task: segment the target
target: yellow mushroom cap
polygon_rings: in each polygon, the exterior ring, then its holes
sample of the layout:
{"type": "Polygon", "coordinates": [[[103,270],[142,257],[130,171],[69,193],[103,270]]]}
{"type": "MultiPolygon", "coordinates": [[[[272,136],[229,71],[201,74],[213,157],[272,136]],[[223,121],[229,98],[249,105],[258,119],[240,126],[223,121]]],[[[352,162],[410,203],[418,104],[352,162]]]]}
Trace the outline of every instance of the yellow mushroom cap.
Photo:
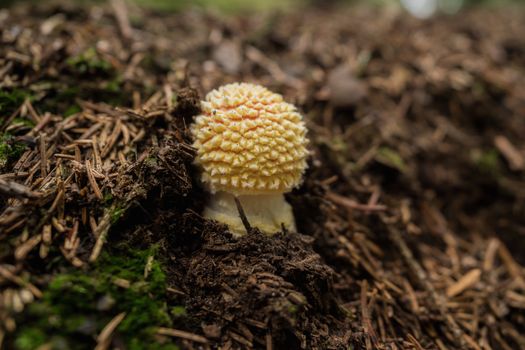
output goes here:
{"type": "Polygon", "coordinates": [[[196,162],[202,169],[201,179],[211,192],[225,191],[237,195],[279,193],[287,192],[300,185],[306,165],[307,149],[306,129],[301,116],[294,105],[284,102],[283,97],[261,86],[247,83],[232,83],[211,91],[201,103],[202,114],[197,116],[191,129],[194,139],[193,145],[197,150],[196,162]]]}

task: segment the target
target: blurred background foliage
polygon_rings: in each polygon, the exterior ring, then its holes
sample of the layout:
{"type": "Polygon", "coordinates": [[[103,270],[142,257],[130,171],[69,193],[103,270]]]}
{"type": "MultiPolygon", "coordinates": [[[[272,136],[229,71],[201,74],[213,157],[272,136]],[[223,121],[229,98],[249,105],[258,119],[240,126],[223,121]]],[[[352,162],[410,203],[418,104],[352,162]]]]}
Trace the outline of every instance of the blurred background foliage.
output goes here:
{"type": "MultiPolygon", "coordinates": [[[[366,4],[374,6],[398,6],[402,3],[414,3],[419,2],[418,7],[422,3],[440,8],[449,9],[459,9],[466,6],[486,5],[495,6],[503,6],[511,4],[525,4],[525,0],[406,0],[408,1],[400,0],[126,0],[142,6],[162,11],[178,11],[190,7],[201,7],[210,8],[228,13],[234,12],[255,11],[280,10],[292,10],[295,8],[310,5],[324,6],[329,5],[366,4]]],[[[32,2],[39,3],[39,0],[0,0],[0,8],[23,2],[32,2]]],[[[87,4],[92,3],[103,3],[107,0],[68,0],[74,2],[87,4]]]]}

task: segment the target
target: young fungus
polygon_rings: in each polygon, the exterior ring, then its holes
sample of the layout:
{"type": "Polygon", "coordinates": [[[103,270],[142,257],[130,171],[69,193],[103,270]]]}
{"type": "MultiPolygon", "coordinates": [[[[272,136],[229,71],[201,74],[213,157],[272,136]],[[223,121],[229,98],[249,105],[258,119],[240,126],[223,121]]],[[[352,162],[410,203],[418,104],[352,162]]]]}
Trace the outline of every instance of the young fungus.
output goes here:
{"type": "Polygon", "coordinates": [[[221,87],[210,92],[201,104],[202,114],[196,117],[191,129],[194,139],[193,145],[197,150],[196,164],[202,169],[201,181],[212,195],[203,215],[207,218],[216,220],[226,224],[234,235],[244,235],[246,231],[235,202],[235,196],[241,204],[249,224],[269,234],[281,231],[283,227],[292,231],[296,230],[292,208],[286,201],[283,194],[300,185],[306,167],[307,149],[306,129],[302,117],[297,111],[296,107],[283,101],[283,97],[261,86],[247,83],[233,83],[221,87]]]}

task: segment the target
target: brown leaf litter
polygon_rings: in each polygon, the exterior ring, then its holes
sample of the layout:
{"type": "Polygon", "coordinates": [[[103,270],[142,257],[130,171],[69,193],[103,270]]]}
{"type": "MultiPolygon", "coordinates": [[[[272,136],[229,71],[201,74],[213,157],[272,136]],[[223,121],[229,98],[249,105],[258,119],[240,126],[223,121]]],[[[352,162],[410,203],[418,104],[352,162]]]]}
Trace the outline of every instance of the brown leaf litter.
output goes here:
{"type": "MultiPolygon", "coordinates": [[[[112,1],[110,6],[79,7],[67,4],[21,5],[0,11],[0,88],[7,93],[24,92],[13,103],[2,105],[0,128],[9,150],[21,145],[22,151],[0,163],[0,344],[13,345],[11,337],[27,306],[40,298],[58,268],[45,262],[60,261],[61,267],[87,268],[115,243],[124,241],[133,246],[160,244],[173,305],[183,305],[192,321],[175,329],[160,324],[156,334],[185,348],[229,348],[478,349],[516,349],[525,347],[525,284],[524,280],[525,184],[523,161],[525,154],[524,17],[522,11],[471,9],[456,17],[437,17],[424,23],[392,9],[353,8],[349,9],[309,8],[299,13],[222,17],[198,10],[162,15],[126,5],[125,1],[112,1]],[[198,216],[206,198],[191,164],[194,155],[187,129],[198,109],[199,96],[221,84],[239,79],[267,85],[301,107],[310,130],[312,156],[304,185],[287,196],[295,211],[299,233],[284,232],[270,238],[256,232],[237,240],[222,226],[198,216]]],[[[127,314],[119,313],[98,333],[91,334],[94,348],[106,349],[116,345],[119,325],[127,314]]]]}

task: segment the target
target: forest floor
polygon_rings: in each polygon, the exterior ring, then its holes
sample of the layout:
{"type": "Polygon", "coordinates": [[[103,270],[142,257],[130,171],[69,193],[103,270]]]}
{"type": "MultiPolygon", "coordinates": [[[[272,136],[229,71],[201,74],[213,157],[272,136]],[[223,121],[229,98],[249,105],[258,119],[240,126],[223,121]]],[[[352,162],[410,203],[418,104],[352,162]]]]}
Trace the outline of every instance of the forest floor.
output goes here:
{"type": "Polygon", "coordinates": [[[224,16],[197,10],[159,14],[113,1],[113,6],[17,5],[0,13],[0,348],[25,350],[40,349],[241,349],[525,349],[525,24],[525,12],[508,9],[468,9],[455,17],[439,16],[423,22],[392,8],[307,8],[298,12],[224,16]],[[208,195],[199,185],[188,126],[199,112],[199,101],[209,90],[231,81],[257,82],[283,95],[303,112],[309,131],[311,155],[303,186],[287,195],[295,213],[299,231],[268,236],[255,232],[236,240],[225,227],[199,216],[208,195]]]}

